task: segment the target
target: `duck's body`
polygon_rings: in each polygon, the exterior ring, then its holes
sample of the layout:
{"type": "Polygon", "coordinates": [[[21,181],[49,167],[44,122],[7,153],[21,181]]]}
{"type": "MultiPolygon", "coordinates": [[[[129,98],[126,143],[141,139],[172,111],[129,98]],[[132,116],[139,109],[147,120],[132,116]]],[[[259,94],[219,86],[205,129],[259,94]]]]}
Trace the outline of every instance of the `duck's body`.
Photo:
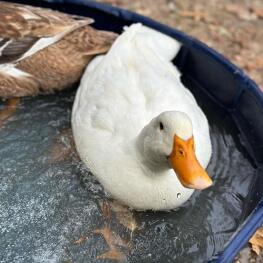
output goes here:
{"type": "MultiPolygon", "coordinates": [[[[211,154],[211,147],[208,124],[205,116],[197,104],[193,96],[182,84],[179,78],[180,74],[170,62],[180,48],[179,43],[168,37],[139,25],[133,25],[124,32],[115,42],[107,55],[96,58],[88,67],[83,77],[74,103],[72,121],[74,138],[80,157],[112,196],[130,207],[143,210],[148,209],[158,210],[173,209],[184,203],[192,194],[194,190],[183,187],[173,170],[169,169],[167,160],[160,160],[152,155],[151,149],[147,153],[147,140],[151,135],[151,127],[155,127],[155,117],[170,126],[169,118],[176,120],[177,114],[169,111],[179,111],[188,115],[192,123],[195,142],[196,156],[203,168],[207,167],[211,154]]],[[[171,152],[173,146],[169,145],[166,151],[171,152]]],[[[172,123],[168,130],[174,128],[172,123]]],[[[183,133],[181,137],[189,136],[183,133]]]]}
{"type": "Polygon", "coordinates": [[[48,93],[68,87],[78,81],[82,74],[86,66],[94,55],[104,53],[109,49],[117,35],[113,33],[96,30],[89,26],[94,20],[88,18],[72,16],[47,9],[21,5],[12,3],[0,2],[0,97],[18,97],[38,94],[39,92],[48,93]]]}

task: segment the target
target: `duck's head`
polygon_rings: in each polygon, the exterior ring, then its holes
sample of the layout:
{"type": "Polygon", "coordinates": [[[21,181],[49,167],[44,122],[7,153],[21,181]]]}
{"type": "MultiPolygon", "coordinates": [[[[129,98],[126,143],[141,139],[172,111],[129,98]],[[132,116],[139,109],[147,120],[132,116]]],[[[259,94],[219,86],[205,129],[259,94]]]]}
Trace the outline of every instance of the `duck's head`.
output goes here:
{"type": "Polygon", "coordinates": [[[196,156],[195,149],[195,139],[193,135],[193,130],[192,123],[187,114],[176,111],[168,111],[162,113],[151,121],[141,132],[139,138],[139,147],[147,163],[155,169],[173,169],[175,172],[182,185],[188,188],[199,189],[204,189],[212,185],[212,181],[205,170],[200,164],[196,156]]]}

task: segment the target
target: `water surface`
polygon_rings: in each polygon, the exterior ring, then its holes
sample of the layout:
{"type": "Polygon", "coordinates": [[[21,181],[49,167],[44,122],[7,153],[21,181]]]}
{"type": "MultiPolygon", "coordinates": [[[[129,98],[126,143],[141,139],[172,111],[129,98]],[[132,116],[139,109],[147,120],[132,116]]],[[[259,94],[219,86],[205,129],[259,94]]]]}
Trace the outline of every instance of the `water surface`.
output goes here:
{"type": "Polygon", "coordinates": [[[227,115],[213,108],[207,98],[200,97],[200,101],[209,119],[213,149],[213,154],[208,170],[214,181],[214,186],[202,192],[196,191],[189,201],[177,212],[134,212],[138,227],[132,235],[113,215],[110,223],[101,212],[100,203],[108,198],[100,185],[81,163],[70,147],[70,117],[75,91],[66,91],[58,94],[23,99],[16,113],[0,131],[0,237],[0,262],[103,262],[95,258],[110,249],[101,235],[92,234],[92,230],[108,225],[121,238],[129,241],[129,248],[120,248],[126,256],[122,261],[137,262],[204,262],[220,251],[231,236],[247,216],[251,191],[257,175],[257,171],[238,139],[238,132],[227,115]],[[73,242],[83,236],[87,237],[77,245],[73,242]],[[64,145],[63,150],[53,145],[64,145]]]}

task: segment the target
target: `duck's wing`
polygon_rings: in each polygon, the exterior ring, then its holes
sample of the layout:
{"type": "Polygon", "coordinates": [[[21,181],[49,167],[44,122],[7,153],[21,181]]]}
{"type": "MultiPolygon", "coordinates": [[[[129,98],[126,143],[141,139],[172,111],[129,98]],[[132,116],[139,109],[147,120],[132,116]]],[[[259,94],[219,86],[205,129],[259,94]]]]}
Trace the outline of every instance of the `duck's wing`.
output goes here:
{"type": "Polygon", "coordinates": [[[23,96],[36,95],[39,91],[40,87],[40,83],[38,82],[36,78],[29,74],[16,68],[14,65],[10,64],[2,64],[4,65],[0,65],[0,98],[19,97],[23,96]]]}
{"type": "Polygon", "coordinates": [[[36,52],[58,41],[66,35],[76,29],[94,22],[92,19],[64,14],[59,12],[47,9],[23,5],[11,3],[3,2],[0,1],[0,64],[7,63],[13,63],[26,57],[30,56],[36,52]]]}

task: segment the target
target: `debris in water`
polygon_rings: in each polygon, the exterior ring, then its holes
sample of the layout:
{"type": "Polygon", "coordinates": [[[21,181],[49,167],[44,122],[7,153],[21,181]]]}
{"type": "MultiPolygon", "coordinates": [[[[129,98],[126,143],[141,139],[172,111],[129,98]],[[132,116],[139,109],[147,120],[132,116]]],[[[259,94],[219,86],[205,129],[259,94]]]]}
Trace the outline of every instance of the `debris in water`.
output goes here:
{"type": "Polygon", "coordinates": [[[67,128],[62,130],[60,134],[55,138],[55,142],[52,146],[52,147],[50,151],[51,155],[51,159],[50,163],[52,164],[55,163],[59,163],[68,160],[74,156],[78,156],[75,147],[73,138],[72,129],[71,128],[67,128]]]}
{"type": "Polygon", "coordinates": [[[115,212],[117,220],[125,227],[131,231],[132,232],[134,232],[138,227],[136,220],[135,220],[133,212],[126,206],[124,206],[120,204],[115,201],[111,202],[111,207],[114,212],[115,212]]]}
{"type": "Polygon", "coordinates": [[[96,229],[92,231],[93,233],[97,234],[101,234],[104,238],[106,242],[110,249],[110,250],[96,257],[99,259],[113,259],[119,261],[124,259],[125,258],[125,254],[118,249],[116,248],[118,247],[127,248],[128,246],[126,241],[125,241],[118,235],[112,231],[111,230],[108,226],[103,227],[105,228],[100,229],[96,229]]]}
{"type": "Polygon", "coordinates": [[[74,241],[73,244],[75,245],[79,245],[83,243],[83,242],[87,240],[88,236],[81,236],[79,239],[74,241]]]}
{"type": "Polygon", "coordinates": [[[10,98],[12,99],[8,99],[5,103],[5,107],[4,110],[0,111],[0,128],[4,125],[7,120],[16,112],[18,105],[20,101],[20,98],[10,98]]]}
{"type": "Polygon", "coordinates": [[[257,230],[257,231],[252,237],[249,241],[249,242],[252,246],[252,249],[258,256],[260,253],[263,249],[263,227],[262,227],[257,230]]]}

